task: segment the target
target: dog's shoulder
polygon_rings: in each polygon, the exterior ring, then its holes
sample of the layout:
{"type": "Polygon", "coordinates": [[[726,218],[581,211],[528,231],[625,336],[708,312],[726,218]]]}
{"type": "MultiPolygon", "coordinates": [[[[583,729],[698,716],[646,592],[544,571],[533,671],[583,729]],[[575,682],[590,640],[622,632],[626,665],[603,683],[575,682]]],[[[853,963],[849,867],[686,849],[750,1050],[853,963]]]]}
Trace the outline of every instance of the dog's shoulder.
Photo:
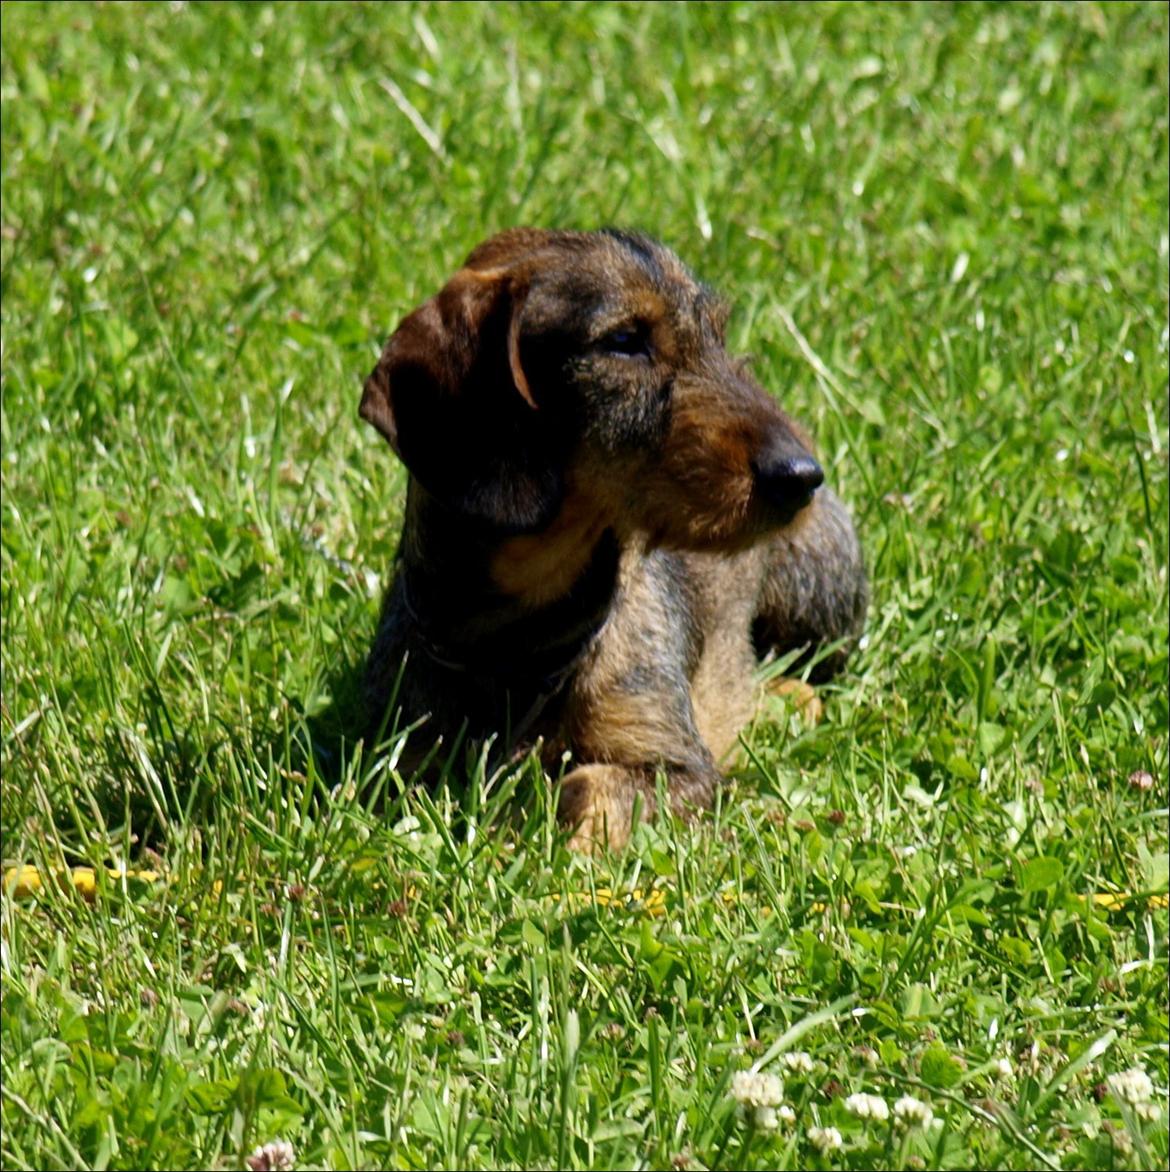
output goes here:
{"type": "Polygon", "coordinates": [[[611,613],[599,637],[599,646],[594,659],[598,675],[612,678],[635,674],[692,674],[703,653],[708,631],[729,622],[746,630],[759,592],[764,562],[759,550],[750,549],[738,554],[706,554],[658,548],[649,552],[624,552],[611,613]]]}

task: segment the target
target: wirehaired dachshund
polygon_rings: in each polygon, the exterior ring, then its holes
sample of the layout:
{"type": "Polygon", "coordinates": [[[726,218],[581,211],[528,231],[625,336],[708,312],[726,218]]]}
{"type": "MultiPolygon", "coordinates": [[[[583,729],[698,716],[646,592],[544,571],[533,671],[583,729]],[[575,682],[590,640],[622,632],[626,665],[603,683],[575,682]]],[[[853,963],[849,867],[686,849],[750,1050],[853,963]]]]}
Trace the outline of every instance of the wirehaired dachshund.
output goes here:
{"type": "Polygon", "coordinates": [[[462,737],[495,742],[511,755],[539,744],[550,771],[564,767],[557,813],[577,849],[625,844],[636,813],[654,814],[661,775],[672,809],[684,816],[711,805],[724,759],[755,710],[757,659],[770,653],[815,652],[821,679],[839,668],[861,629],[868,595],[862,555],[850,516],[828,488],[808,437],[724,347],[728,308],[669,251],[646,236],[621,231],[575,232],[523,228],[506,231],[478,246],[442,290],[401,322],[364,385],[359,414],[385,438],[410,472],[403,531],[364,681],[372,728],[418,723],[399,765],[420,774],[462,737]]]}

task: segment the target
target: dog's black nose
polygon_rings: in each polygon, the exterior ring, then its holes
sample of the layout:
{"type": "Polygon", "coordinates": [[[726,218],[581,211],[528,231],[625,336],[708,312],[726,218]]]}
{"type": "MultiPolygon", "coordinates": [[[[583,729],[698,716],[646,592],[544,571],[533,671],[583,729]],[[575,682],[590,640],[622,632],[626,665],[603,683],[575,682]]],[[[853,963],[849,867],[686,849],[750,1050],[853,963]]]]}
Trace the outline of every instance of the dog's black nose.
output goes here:
{"type": "Polygon", "coordinates": [[[785,445],[766,450],[753,464],[757,486],[761,496],[772,506],[786,516],[792,515],[809,503],[814,492],[824,482],[824,473],[819,463],[806,452],[785,445]]]}

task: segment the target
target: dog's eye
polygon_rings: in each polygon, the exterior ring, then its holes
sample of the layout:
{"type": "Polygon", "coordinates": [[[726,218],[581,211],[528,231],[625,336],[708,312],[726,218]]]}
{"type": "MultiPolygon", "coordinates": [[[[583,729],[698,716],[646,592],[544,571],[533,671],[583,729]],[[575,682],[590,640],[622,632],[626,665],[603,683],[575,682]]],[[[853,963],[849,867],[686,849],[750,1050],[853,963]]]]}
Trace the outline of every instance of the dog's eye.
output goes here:
{"type": "Polygon", "coordinates": [[[597,347],[608,353],[626,356],[649,356],[650,352],[649,339],[645,331],[634,326],[611,331],[600,339],[597,347]]]}

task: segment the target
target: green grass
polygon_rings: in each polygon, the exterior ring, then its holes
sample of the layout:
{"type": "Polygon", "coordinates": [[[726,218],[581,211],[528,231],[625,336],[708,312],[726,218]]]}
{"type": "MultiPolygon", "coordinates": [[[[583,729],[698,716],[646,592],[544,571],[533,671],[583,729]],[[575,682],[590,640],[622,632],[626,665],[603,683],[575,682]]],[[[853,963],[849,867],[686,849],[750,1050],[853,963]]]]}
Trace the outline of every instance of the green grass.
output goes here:
{"type": "Polygon", "coordinates": [[[3,898],[2,1164],[5,1168],[235,1168],[261,1142],[289,1139],[300,1167],[1157,1167],[1167,1163],[1167,9],[1164,5],[986,6],[8,6],[3,13],[3,602],[3,854],[5,865],[152,867],[160,882],[99,878],[94,902],[50,883],[34,899],[3,898]],[[511,224],[638,226],[664,239],[736,304],[732,346],[755,352],[760,380],[809,426],[862,534],[874,584],[866,647],[831,689],[819,727],[781,718],[756,726],[720,809],[694,826],[648,825],[621,857],[587,861],[564,850],[540,773],[474,777],[466,790],[400,797],[393,772],[353,752],[354,683],[396,537],[405,474],[355,412],[360,382],[397,319],[435,289],[480,238],[511,224]],[[782,1077],[795,1121],[769,1133],[736,1113],[732,1075],[757,1063],[782,1077]],[[844,1099],[861,1091],[928,1101],[940,1126],[906,1131],[850,1115],[844,1099]],[[1152,1076],[1157,1118],[1144,1120],[1105,1081],[1137,1065],[1152,1076]],[[844,1147],[821,1157],[807,1134],[837,1126],[844,1147]]]}

